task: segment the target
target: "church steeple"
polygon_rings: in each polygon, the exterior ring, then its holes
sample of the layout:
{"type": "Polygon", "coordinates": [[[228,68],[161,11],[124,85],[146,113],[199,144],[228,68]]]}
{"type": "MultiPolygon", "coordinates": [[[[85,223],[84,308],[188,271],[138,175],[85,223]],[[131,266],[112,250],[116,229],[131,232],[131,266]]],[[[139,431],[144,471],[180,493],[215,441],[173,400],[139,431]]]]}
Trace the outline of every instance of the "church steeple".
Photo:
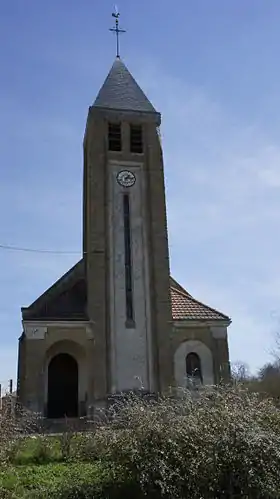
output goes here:
{"type": "Polygon", "coordinates": [[[111,15],[115,18],[115,27],[109,30],[116,34],[117,47],[116,58],[97,96],[92,108],[98,108],[119,111],[129,111],[141,113],[154,113],[158,114],[153,106],[133,77],[123,62],[120,58],[119,41],[119,34],[125,32],[125,30],[119,28],[119,18],[120,14],[116,8],[115,12],[111,15]]]}
{"type": "Polygon", "coordinates": [[[93,106],[94,107],[111,109],[123,111],[132,111],[141,112],[156,113],[155,109],[120,58],[116,58],[106,79],[98,94],[93,106]]]}
{"type": "Polygon", "coordinates": [[[135,80],[121,59],[117,56],[94,102],[89,111],[84,141],[84,248],[87,288],[87,315],[94,325],[95,335],[95,367],[99,380],[98,397],[102,398],[107,393],[136,389],[142,384],[145,390],[162,392],[168,385],[172,376],[172,364],[169,358],[172,321],[169,276],[169,257],[162,150],[158,132],[161,117],[135,80]]]}

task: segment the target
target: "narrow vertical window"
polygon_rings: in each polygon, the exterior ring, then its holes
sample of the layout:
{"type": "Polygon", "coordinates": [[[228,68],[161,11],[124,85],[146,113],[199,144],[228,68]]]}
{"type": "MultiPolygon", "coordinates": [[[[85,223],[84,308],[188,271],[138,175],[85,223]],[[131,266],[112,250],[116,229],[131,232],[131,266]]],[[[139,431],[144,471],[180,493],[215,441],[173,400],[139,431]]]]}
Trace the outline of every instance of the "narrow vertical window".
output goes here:
{"type": "Polygon", "coordinates": [[[140,125],[131,125],[130,128],[130,151],[133,153],[143,153],[143,139],[142,126],[140,125]]]}
{"type": "Polygon", "coordinates": [[[123,205],[124,227],[124,245],[125,267],[125,283],[126,305],[126,315],[127,321],[133,321],[134,317],[133,308],[133,301],[132,278],[132,269],[131,246],[131,238],[130,215],[130,202],[129,195],[124,194],[123,199],[123,205]]]}
{"type": "Polygon", "coordinates": [[[192,352],[187,355],[186,360],[186,371],[187,377],[201,382],[202,383],[203,381],[201,367],[201,362],[199,357],[196,353],[192,352]]]}
{"type": "Polygon", "coordinates": [[[121,123],[109,123],[108,126],[108,147],[110,151],[121,151],[122,149],[121,123]]]}

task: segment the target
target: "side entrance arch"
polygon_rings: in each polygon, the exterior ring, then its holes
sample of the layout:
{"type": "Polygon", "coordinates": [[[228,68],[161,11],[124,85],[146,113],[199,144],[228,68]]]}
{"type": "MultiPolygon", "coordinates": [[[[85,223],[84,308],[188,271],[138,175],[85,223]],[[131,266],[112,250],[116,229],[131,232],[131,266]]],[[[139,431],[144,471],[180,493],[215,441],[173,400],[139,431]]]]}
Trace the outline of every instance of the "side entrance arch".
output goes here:
{"type": "Polygon", "coordinates": [[[55,418],[72,417],[78,417],[78,398],[79,376],[79,371],[78,364],[74,357],[67,353],[59,353],[50,360],[48,367],[48,382],[47,405],[47,417],[55,419],[55,418]]]}

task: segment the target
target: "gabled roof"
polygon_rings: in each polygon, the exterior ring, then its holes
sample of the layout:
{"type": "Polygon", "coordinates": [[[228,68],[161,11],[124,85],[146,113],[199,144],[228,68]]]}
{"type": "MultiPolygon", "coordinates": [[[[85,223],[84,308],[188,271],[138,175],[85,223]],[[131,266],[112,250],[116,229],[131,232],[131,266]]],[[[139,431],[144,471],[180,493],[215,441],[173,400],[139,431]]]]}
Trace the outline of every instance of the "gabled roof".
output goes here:
{"type": "Polygon", "coordinates": [[[87,320],[87,313],[86,309],[87,301],[87,295],[84,265],[83,259],[76,264],[28,307],[21,308],[23,320],[87,320]]]}
{"type": "Polygon", "coordinates": [[[188,293],[171,286],[171,291],[172,313],[173,320],[221,320],[225,321],[230,322],[230,318],[215,309],[212,308],[195,299],[188,293]]]}
{"type": "Polygon", "coordinates": [[[114,63],[103,85],[100,90],[94,103],[93,107],[121,110],[156,113],[155,109],[135,80],[121,59],[117,58],[114,63]]]}
{"type": "MultiPolygon", "coordinates": [[[[82,259],[57,281],[36,300],[28,307],[22,308],[22,316],[23,320],[47,320],[51,321],[68,320],[88,320],[87,315],[87,290],[85,274],[85,261],[82,259]]],[[[175,279],[170,276],[170,288],[171,294],[172,316],[174,321],[183,320],[215,320],[226,321],[230,323],[230,319],[225,315],[210,307],[198,301],[189,294],[175,279]]]]}
{"type": "Polygon", "coordinates": [[[175,288],[175,290],[178,290],[189,296],[192,296],[174,279],[171,275],[170,278],[170,288],[175,288]]]}

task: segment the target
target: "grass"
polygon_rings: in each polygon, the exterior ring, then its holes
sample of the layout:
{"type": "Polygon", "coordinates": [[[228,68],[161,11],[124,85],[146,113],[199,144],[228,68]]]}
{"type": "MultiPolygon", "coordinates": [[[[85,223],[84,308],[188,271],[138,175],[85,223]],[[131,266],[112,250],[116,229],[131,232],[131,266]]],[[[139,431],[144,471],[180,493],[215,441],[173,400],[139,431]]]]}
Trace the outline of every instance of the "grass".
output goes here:
{"type": "MultiPolygon", "coordinates": [[[[16,442],[14,446],[10,451],[9,459],[0,471],[0,499],[19,499],[24,498],[57,499],[110,498],[119,499],[126,493],[130,481],[118,465],[113,466],[103,460],[99,461],[92,454],[90,444],[93,440],[92,435],[75,434],[77,435],[45,436],[27,437],[16,442]],[[65,448],[68,449],[65,455],[65,448]]],[[[139,492],[133,483],[131,489],[131,496],[139,497],[139,492]]]]}
{"type": "Polygon", "coordinates": [[[71,435],[66,433],[58,436],[43,435],[28,437],[17,440],[10,448],[8,462],[15,465],[42,464],[75,460],[82,461],[94,461],[98,458],[92,450],[94,438],[91,433],[85,434],[73,434],[71,435]]]}
{"type": "Polygon", "coordinates": [[[83,463],[73,462],[71,463],[50,463],[42,465],[35,465],[13,466],[10,467],[0,473],[0,497],[4,499],[9,498],[13,499],[28,498],[39,498],[60,497],[60,491],[63,489],[64,494],[74,488],[78,490],[82,488],[86,489],[94,486],[96,490],[100,490],[104,483],[104,478],[109,482],[110,476],[110,470],[105,471],[103,466],[99,463],[83,463]]]}
{"type": "Polygon", "coordinates": [[[12,454],[14,454],[10,460],[12,464],[19,465],[36,464],[40,464],[50,462],[57,462],[62,461],[62,455],[58,439],[53,437],[38,437],[34,438],[27,438],[16,444],[14,449],[12,449],[12,454]]]}

